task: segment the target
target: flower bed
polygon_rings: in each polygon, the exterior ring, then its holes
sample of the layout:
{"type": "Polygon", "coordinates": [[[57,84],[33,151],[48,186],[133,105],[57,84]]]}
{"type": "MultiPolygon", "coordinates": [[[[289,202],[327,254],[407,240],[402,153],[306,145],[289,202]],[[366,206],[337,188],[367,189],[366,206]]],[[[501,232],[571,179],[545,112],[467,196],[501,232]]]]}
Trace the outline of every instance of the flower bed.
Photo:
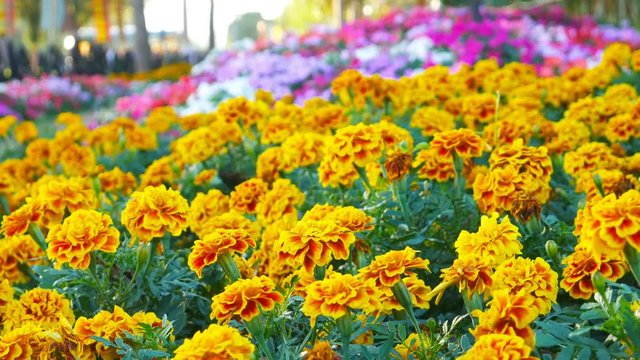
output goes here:
{"type": "Polygon", "coordinates": [[[8,117],[0,119],[4,161],[0,165],[0,187],[3,216],[0,231],[0,355],[26,354],[47,358],[236,359],[267,358],[462,359],[495,358],[508,353],[512,359],[590,358],[625,358],[638,356],[640,319],[640,181],[640,142],[640,51],[614,43],[594,69],[572,68],[558,76],[540,77],[531,65],[483,60],[452,73],[442,65],[396,80],[348,69],[331,82],[332,101],[316,98],[297,106],[289,96],[276,101],[270,92],[258,91],[254,100],[238,97],[223,101],[215,112],[180,116],[170,107],[156,108],[141,124],[124,116],[90,130],[75,113],[59,113],[54,137],[40,139],[35,124],[8,117]]]}

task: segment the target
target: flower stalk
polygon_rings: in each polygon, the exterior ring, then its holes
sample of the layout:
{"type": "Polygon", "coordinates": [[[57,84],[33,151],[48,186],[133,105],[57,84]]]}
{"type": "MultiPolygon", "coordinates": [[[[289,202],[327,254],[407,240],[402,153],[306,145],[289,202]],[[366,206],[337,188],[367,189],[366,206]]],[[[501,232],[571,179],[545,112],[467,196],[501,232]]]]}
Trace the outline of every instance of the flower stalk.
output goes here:
{"type": "Polygon", "coordinates": [[[351,341],[351,335],[353,331],[352,317],[350,311],[347,311],[347,313],[336,320],[337,325],[340,333],[342,337],[343,360],[349,360],[350,356],[349,350],[349,346],[351,341]]]}
{"type": "Polygon", "coordinates": [[[231,254],[226,252],[219,255],[218,262],[229,279],[231,283],[236,281],[241,278],[240,272],[231,254]]]}

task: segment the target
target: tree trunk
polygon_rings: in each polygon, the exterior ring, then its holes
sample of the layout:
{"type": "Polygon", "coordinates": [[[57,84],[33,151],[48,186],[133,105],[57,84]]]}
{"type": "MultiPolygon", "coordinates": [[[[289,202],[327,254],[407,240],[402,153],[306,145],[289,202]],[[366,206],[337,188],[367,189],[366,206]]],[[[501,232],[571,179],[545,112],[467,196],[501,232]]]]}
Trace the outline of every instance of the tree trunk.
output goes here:
{"type": "Polygon", "coordinates": [[[482,0],[471,0],[469,5],[474,21],[478,22],[482,20],[482,18],[480,12],[480,6],[482,2],[482,0]]]}
{"type": "Polygon", "coordinates": [[[136,70],[140,72],[151,70],[151,52],[148,39],[148,33],[146,26],[144,12],[144,0],[133,0],[134,12],[134,16],[136,28],[136,51],[135,56],[136,70]]]}
{"type": "Polygon", "coordinates": [[[183,34],[185,42],[187,43],[189,42],[188,27],[187,5],[187,0],[183,0],[183,34]]]}
{"type": "Polygon", "coordinates": [[[214,49],[216,45],[215,40],[214,18],[214,0],[210,0],[210,8],[209,29],[209,48],[210,50],[214,49]]]}

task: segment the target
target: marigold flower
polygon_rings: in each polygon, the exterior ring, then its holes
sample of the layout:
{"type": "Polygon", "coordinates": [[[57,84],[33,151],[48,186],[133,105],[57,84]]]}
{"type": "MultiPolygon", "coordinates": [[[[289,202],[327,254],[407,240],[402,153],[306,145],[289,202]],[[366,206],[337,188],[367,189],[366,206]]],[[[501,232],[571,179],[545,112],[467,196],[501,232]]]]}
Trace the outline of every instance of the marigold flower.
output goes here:
{"type": "Polygon", "coordinates": [[[594,142],[581,145],[577,150],[568,152],[564,156],[564,161],[563,165],[564,169],[567,173],[577,179],[582,173],[591,172],[600,169],[615,169],[620,168],[621,163],[621,159],[613,155],[610,147],[603,143],[594,142]]]}
{"type": "Polygon", "coordinates": [[[297,168],[309,166],[319,163],[322,159],[326,151],[328,136],[319,134],[307,132],[302,133],[298,132],[286,139],[281,145],[284,161],[284,168],[287,172],[297,168]]]}
{"type": "Polygon", "coordinates": [[[395,152],[389,155],[388,155],[384,165],[386,171],[387,177],[389,181],[394,181],[402,178],[409,173],[412,163],[412,155],[409,153],[395,152]]]}
{"type": "Polygon", "coordinates": [[[509,334],[488,334],[479,337],[473,347],[462,356],[457,358],[457,360],[493,359],[526,360],[537,360],[538,358],[531,356],[532,346],[526,343],[524,339],[518,336],[509,334]]]}
{"type": "Polygon", "coordinates": [[[164,185],[171,186],[179,174],[181,167],[176,161],[173,156],[166,156],[155,160],[148,166],[140,178],[140,189],[143,189],[149,186],[157,186],[164,185]]]}
{"type": "Polygon", "coordinates": [[[3,239],[0,239],[0,279],[5,279],[14,284],[18,284],[28,282],[29,277],[21,271],[19,265],[23,263],[27,265],[34,265],[46,263],[45,253],[30,235],[19,235],[3,239]]]}
{"type": "Polygon", "coordinates": [[[522,252],[522,244],[517,240],[520,235],[518,228],[510,222],[509,218],[505,216],[498,224],[498,213],[494,213],[489,217],[483,215],[481,219],[481,225],[476,233],[470,233],[465,230],[461,231],[454,245],[458,254],[476,254],[483,258],[492,267],[522,252]]]}
{"type": "Polygon", "coordinates": [[[96,194],[89,179],[81,177],[73,177],[69,178],[49,176],[44,176],[35,183],[32,188],[32,193],[35,202],[39,203],[43,208],[44,213],[42,221],[45,226],[60,223],[66,211],[71,212],[81,209],[95,209],[97,202],[96,194]]]}
{"type": "Polygon", "coordinates": [[[395,359],[407,360],[414,359],[416,354],[418,354],[422,351],[422,347],[420,338],[417,333],[412,333],[403,342],[399,344],[394,347],[395,350],[399,355],[392,354],[392,358],[395,359]]]}
{"type": "Polygon", "coordinates": [[[596,255],[582,245],[578,245],[573,253],[568,256],[563,260],[563,264],[567,265],[563,271],[563,278],[560,285],[572,298],[589,300],[596,290],[592,282],[592,276],[597,270],[606,278],[611,281],[615,281],[625,275],[627,266],[622,254],[618,254],[614,256],[607,254],[596,255]]]}
{"type": "Polygon", "coordinates": [[[381,156],[383,147],[383,139],[380,133],[376,128],[359,123],[359,124],[349,126],[339,129],[333,139],[333,143],[329,145],[328,155],[332,155],[334,159],[343,165],[349,165],[354,164],[360,167],[365,167],[369,162],[377,160],[381,156]]]}
{"type": "Polygon", "coordinates": [[[374,279],[377,286],[392,287],[396,282],[400,281],[403,275],[411,275],[414,269],[423,269],[428,271],[429,260],[423,259],[416,257],[417,251],[408,247],[402,250],[393,250],[381,255],[376,256],[374,260],[367,266],[359,270],[359,274],[365,279],[374,279]]]}
{"type": "Polygon", "coordinates": [[[345,164],[343,161],[338,155],[330,153],[325,155],[318,168],[318,174],[321,184],[325,187],[329,186],[334,187],[345,186],[350,188],[353,184],[360,176],[354,165],[349,162],[345,164]]]}
{"type": "Polygon", "coordinates": [[[441,273],[442,283],[432,290],[431,296],[437,295],[435,303],[438,304],[442,295],[447,288],[452,285],[457,285],[460,292],[467,291],[466,296],[471,297],[472,294],[480,294],[487,298],[492,288],[492,270],[490,265],[486,263],[486,259],[475,253],[463,254],[456,259],[450,267],[442,270],[441,273]]]}
{"type": "Polygon", "coordinates": [[[469,129],[457,129],[436,133],[435,132],[434,137],[430,144],[430,148],[440,156],[445,157],[452,156],[454,151],[459,156],[463,158],[477,157],[481,155],[487,145],[483,142],[482,138],[469,129]]]}
{"type": "Polygon", "coordinates": [[[75,320],[75,316],[72,311],[69,300],[55,290],[44,289],[40,288],[35,288],[22,294],[18,300],[9,302],[6,307],[4,323],[4,331],[8,331],[12,329],[17,328],[27,323],[31,323],[45,329],[50,329],[58,326],[61,321],[67,321],[72,324],[75,320]]]}
{"type": "Polygon", "coordinates": [[[218,134],[225,129],[218,129],[215,131],[208,127],[202,127],[192,130],[188,133],[177,139],[171,144],[172,154],[177,158],[187,164],[194,164],[202,162],[223,151],[226,142],[224,138],[218,134]]]}
{"type": "Polygon", "coordinates": [[[256,164],[256,177],[265,181],[270,182],[280,177],[279,171],[284,170],[289,170],[288,165],[286,162],[285,151],[282,147],[271,147],[262,152],[258,157],[256,164]]]}
{"type": "Polygon", "coordinates": [[[534,260],[519,257],[512,259],[506,260],[496,267],[495,272],[492,277],[494,291],[503,289],[507,289],[512,294],[516,294],[522,291],[535,297],[543,300],[543,307],[538,310],[542,314],[547,314],[551,309],[551,305],[556,302],[558,287],[558,274],[552,270],[549,264],[539,257],[534,260]]]}
{"type": "Polygon", "coordinates": [[[253,358],[255,347],[250,340],[242,336],[238,330],[232,327],[224,325],[211,324],[208,328],[203,331],[197,331],[191,339],[187,339],[174,351],[174,360],[196,360],[219,359],[249,360],[253,358]]]}
{"type": "Polygon", "coordinates": [[[144,324],[158,328],[162,326],[162,320],[152,313],[147,313],[139,312],[131,316],[121,308],[115,305],[113,312],[103,310],[99,312],[91,318],[81,317],[77,319],[73,329],[73,333],[77,338],[80,344],[90,349],[92,353],[100,355],[104,359],[118,359],[116,349],[107,347],[102,343],[93,339],[93,336],[101,337],[113,342],[118,338],[123,338],[126,332],[135,335],[143,333],[143,329],[139,324],[144,324]]]}
{"type": "Polygon", "coordinates": [[[268,184],[261,179],[257,178],[252,178],[236,186],[230,195],[230,207],[240,213],[244,213],[255,214],[257,205],[262,201],[268,190],[268,184]]]}
{"type": "Polygon", "coordinates": [[[130,195],[137,185],[136,177],[130,172],[123,172],[119,167],[115,167],[111,170],[103,172],[98,175],[98,179],[100,183],[101,190],[104,192],[117,193],[119,192],[126,195],[130,195]]]}
{"type": "Polygon", "coordinates": [[[69,176],[86,176],[94,173],[96,169],[96,161],[95,156],[91,148],[78,145],[74,143],[64,149],[60,155],[60,159],[59,160],[65,174],[69,176]]]}
{"type": "Polygon", "coordinates": [[[32,199],[28,199],[26,203],[8,215],[3,216],[2,221],[2,226],[0,227],[0,231],[7,237],[11,237],[25,234],[32,223],[36,224],[42,220],[42,211],[39,211],[39,207],[32,199]]]}
{"type": "Polygon", "coordinates": [[[220,255],[223,253],[231,254],[235,252],[242,254],[250,247],[256,247],[255,240],[251,238],[250,234],[243,230],[239,229],[215,229],[213,232],[207,235],[201,240],[196,240],[188,259],[188,265],[201,279],[202,273],[205,266],[215,263],[220,255]]]}
{"type": "Polygon", "coordinates": [[[471,314],[478,318],[478,324],[475,329],[471,330],[472,335],[477,339],[487,334],[501,334],[516,335],[522,337],[528,345],[533,346],[535,342],[534,337],[534,332],[529,325],[539,316],[540,302],[544,301],[522,291],[516,294],[511,294],[507,289],[492,292],[493,299],[487,304],[489,308],[484,311],[474,310],[471,314]]]}
{"type": "Polygon", "coordinates": [[[154,131],[158,133],[162,133],[168,131],[172,125],[178,121],[178,116],[173,107],[169,106],[155,107],[149,114],[145,121],[146,125],[154,131]]]}
{"type": "Polygon", "coordinates": [[[223,214],[229,211],[229,198],[219,190],[215,189],[211,189],[206,193],[198,193],[191,203],[188,213],[188,220],[189,226],[193,232],[200,234],[205,222],[211,217],[223,214]]]}
{"type": "Polygon", "coordinates": [[[15,126],[14,130],[14,134],[15,140],[19,143],[24,143],[30,140],[38,137],[38,129],[35,124],[31,121],[24,121],[15,126]]]}
{"type": "Polygon", "coordinates": [[[121,214],[121,221],[132,235],[136,237],[143,242],[148,242],[154,238],[161,237],[168,231],[174,236],[178,236],[187,226],[187,217],[188,205],[186,200],[176,191],[172,189],[168,189],[163,185],[155,187],[147,187],[142,191],[137,191],[133,193],[125,208],[121,214]]]}
{"type": "Polygon", "coordinates": [[[298,187],[288,179],[278,179],[272,184],[271,188],[257,205],[255,209],[258,221],[262,224],[270,224],[285,217],[289,217],[293,219],[297,219],[298,215],[296,207],[303,203],[305,197],[298,187]]]}
{"type": "Polygon", "coordinates": [[[241,229],[246,231],[255,239],[259,238],[261,229],[259,224],[250,220],[241,214],[232,210],[228,212],[210,217],[205,219],[200,228],[196,233],[201,238],[202,238],[216,229],[241,229]]]}
{"type": "Polygon", "coordinates": [[[15,300],[13,298],[14,294],[14,290],[10,283],[8,279],[4,279],[3,281],[0,281],[0,322],[4,323],[4,317],[6,313],[7,304],[15,300]]]}
{"type": "Polygon", "coordinates": [[[50,259],[56,261],[56,267],[59,268],[65,263],[69,263],[72,268],[81,269],[88,269],[91,259],[91,252],[96,251],[100,251],[112,253],[116,252],[120,242],[119,237],[120,233],[113,225],[110,215],[100,213],[94,210],[86,210],[82,209],[72,213],[69,217],[67,217],[61,225],[56,225],[50,229],[46,239],[48,244],[47,255],[50,259]]]}
{"type": "Polygon", "coordinates": [[[435,180],[439,182],[443,182],[455,178],[455,172],[453,158],[450,156],[440,156],[437,149],[430,149],[432,148],[418,151],[411,167],[418,168],[418,177],[424,179],[435,180]]]}
{"type": "Polygon", "coordinates": [[[315,266],[323,266],[328,264],[333,258],[345,260],[349,257],[349,248],[355,241],[355,237],[352,232],[333,221],[325,219],[326,220],[301,220],[289,231],[283,231],[275,245],[279,253],[279,259],[292,266],[303,265],[310,273],[315,266]]]}
{"type": "Polygon", "coordinates": [[[303,360],[339,360],[340,356],[335,352],[333,351],[330,343],[326,341],[316,341],[311,349],[307,350],[305,355],[303,355],[303,360]]]}
{"type": "Polygon", "coordinates": [[[194,184],[197,185],[205,185],[211,182],[212,179],[217,175],[217,171],[214,169],[205,169],[198,173],[194,179],[194,184]]]}
{"type": "Polygon", "coordinates": [[[444,110],[440,110],[435,107],[423,107],[425,108],[420,108],[411,116],[410,126],[416,128],[420,129],[423,136],[431,136],[438,132],[452,130],[455,128],[454,117],[448,112],[444,110]]]}
{"type": "Polygon", "coordinates": [[[38,354],[37,342],[32,341],[34,337],[41,333],[42,329],[34,324],[26,324],[26,325],[9,331],[3,334],[0,338],[0,356],[2,359],[15,360],[30,360],[38,354]]]}
{"type": "Polygon", "coordinates": [[[363,289],[368,285],[362,280],[349,274],[334,273],[322,280],[314,281],[306,287],[306,294],[304,303],[302,307],[302,311],[306,316],[310,317],[311,325],[314,327],[318,316],[322,315],[336,319],[348,314],[350,309],[369,309],[369,300],[367,292],[363,289]]]}
{"type": "Polygon", "coordinates": [[[262,311],[269,311],[273,309],[277,303],[283,302],[284,298],[275,288],[274,281],[265,276],[262,276],[249,279],[242,279],[226,286],[223,292],[213,297],[212,301],[210,318],[221,322],[226,323],[234,317],[239,316],[246,321],[250,321],[262,311]]]}

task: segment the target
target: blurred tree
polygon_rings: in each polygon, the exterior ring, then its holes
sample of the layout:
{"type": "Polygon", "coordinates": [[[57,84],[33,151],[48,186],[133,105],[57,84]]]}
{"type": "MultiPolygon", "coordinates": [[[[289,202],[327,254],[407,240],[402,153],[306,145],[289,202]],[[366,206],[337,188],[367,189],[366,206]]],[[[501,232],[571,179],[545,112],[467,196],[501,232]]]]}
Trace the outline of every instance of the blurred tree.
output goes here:
{"type": "Polygon", "coordinates": [[[136,71],[141,72],[147,71],[151,69],[151,52],[148,37],[148,32],[146,26],[144,11],[144,0],[133,0],[134,16],[134,20],[136,27],[136,33],[135,40],[136,48],[135,57],[136,71]]]}
{"type": "Polygon", "coordinates": [[[40,36],[40,29],[41,7],[41,0],[37,0],[33,1],[16,1],[17,11],[20,17],[24,19],[27,25],[29,33],[29,39],[33,45],[38,43],[40,36]]]}
{"type": "Polygon", "coordinates": [[[260,13],[254,12],[250,12],[242,15],[232,22],[229,27],[229,35],[231,42],[236,41],[248,38],[254,40],[258,40],[258,33],[257,26],[258,22],[263,21],[262,17],[260,13]]]}
{"type": "Polygon", "coordinates": [[[214,0],[210,0],[210,4],[209,25],[209,48],[210,50],[215,48],[215,40],[214,19],[214,0]]]}

